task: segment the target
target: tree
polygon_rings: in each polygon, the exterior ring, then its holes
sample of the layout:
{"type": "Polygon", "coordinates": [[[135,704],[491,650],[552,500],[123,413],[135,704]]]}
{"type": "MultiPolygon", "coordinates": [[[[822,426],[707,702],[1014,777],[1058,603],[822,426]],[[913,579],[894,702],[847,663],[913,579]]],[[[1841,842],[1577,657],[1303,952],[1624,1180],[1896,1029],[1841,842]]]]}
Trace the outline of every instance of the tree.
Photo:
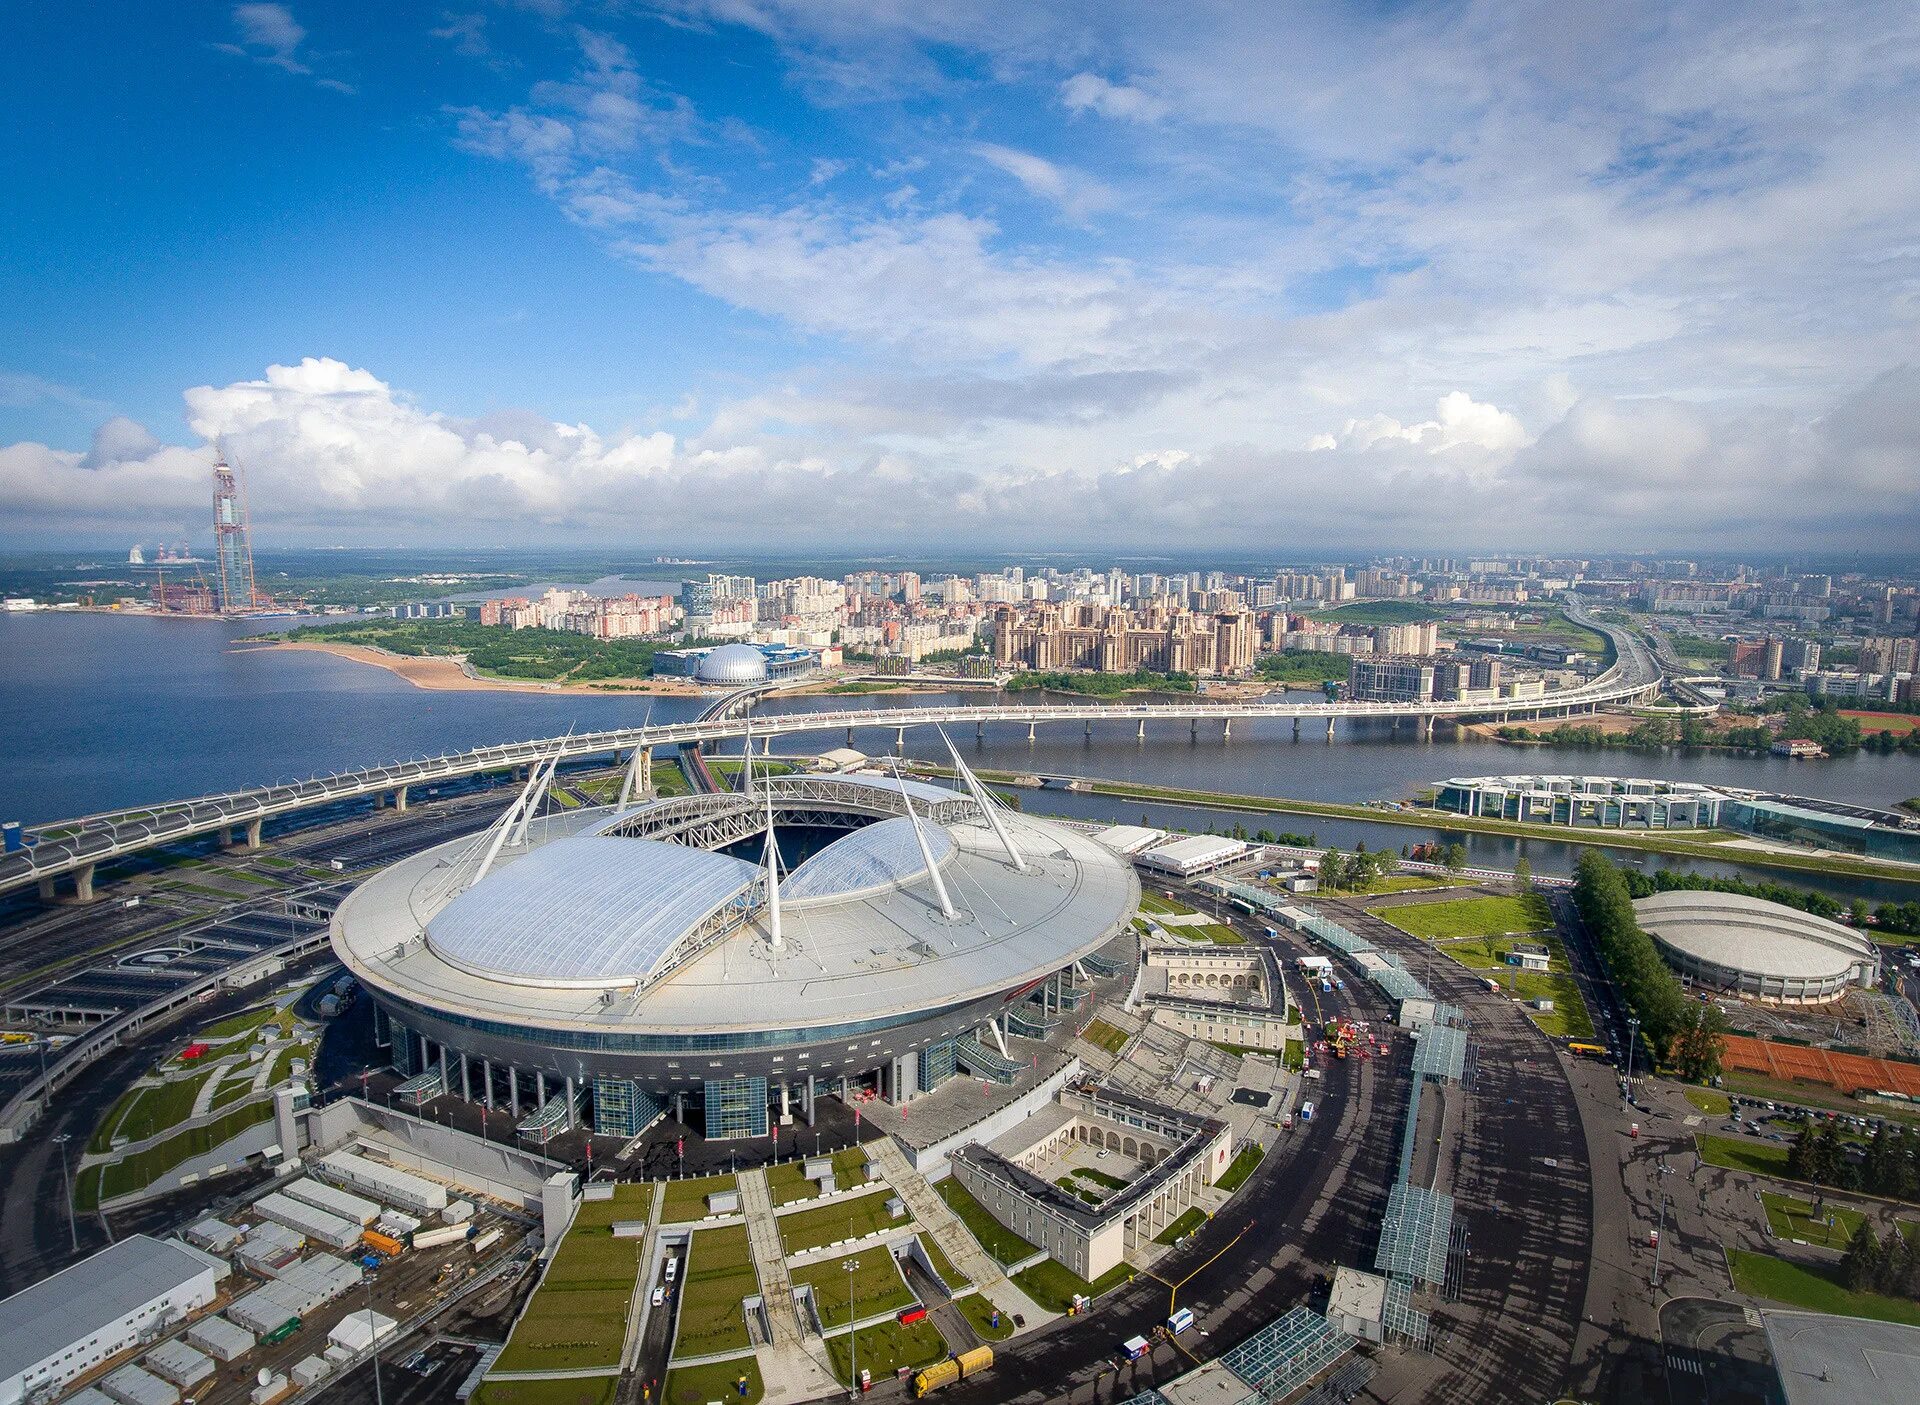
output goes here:
{"type": "Polygon", "coordinates": [[[1880,1269],[1884,1256],[1881,1244],[1870,1222],[1863,1218],[1850,1238],[1842,1260],[1841,1269],[1843,1279],[1850,1290],[1857,1292],[1873,1290],[1878,1285],[1880,1269]]]}
{"type": "Polygon", "coordinates": [[[1468,859],[1466,847],[1457,841],[1446,845],[1442,854],[1442,864],[1449,873],[1458,874],[1466,867],[1468,859]]]}
{"type": "Polygon", "coordinates": [[[1849,908],[1849,914],[1852,925],[1858,928],[1864,928],[1869,924],[1870,914],[1870,906],[1864,899],[1856,897],[1852,901],[1849,908]]]}
{"type": "Polygon", "coordinates": [[[1279,842],[1273,831],[1261,827],[1254,836],[1256,842],[1265,845],[1272,845],[1279,842]]]}
{"type": "Polygon", "coordinates": [[[1529,861],[1524,856],[1516,861],[1514,874],[1517,885],[1522,892],[1532,892],[1534,887],[1532,869],[1529,861]]]}
{"type": "Polygon", "coordinates": [[[1789,1149],[1787,1161],[1787,1175],[1791,1180],[1812,1181],[1815,1152],[1815,1137],[1811,1125],[1803,1124],[1789,1149]]]}
{"type": "Polygon", "coordinates": [[[1691,1082],[1710,1083],[1721,1071],[1723,1038],[1728,1026],[1726,1018],[1717,1006],[1695,1002],[1690,1007],[1673,1045],[1673,1057],[1683,1078],[1691,1082]]]}
{"type": "Polygon", "coordinates": [[[1345,857],[1336,849],[1330,848],[1323,853],[1320,860],[1319,879],[1322,888],[1337,889],[1346,885],[1347,869],[1345,857]]]}

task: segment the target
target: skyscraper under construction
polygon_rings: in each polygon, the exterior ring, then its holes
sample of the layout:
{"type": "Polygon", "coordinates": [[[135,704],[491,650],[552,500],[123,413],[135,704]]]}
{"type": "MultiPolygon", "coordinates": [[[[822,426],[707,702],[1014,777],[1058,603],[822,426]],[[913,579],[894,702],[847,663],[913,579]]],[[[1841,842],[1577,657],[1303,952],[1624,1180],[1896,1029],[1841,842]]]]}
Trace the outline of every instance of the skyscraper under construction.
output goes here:
{"type": "Polygon", "coordinates": [[[245,499],[236,473],[219,453],[214,466],[214,525],[218,562],[219,607],[222,613],[238,613],[254,609],[258,604],[245,499]]]}

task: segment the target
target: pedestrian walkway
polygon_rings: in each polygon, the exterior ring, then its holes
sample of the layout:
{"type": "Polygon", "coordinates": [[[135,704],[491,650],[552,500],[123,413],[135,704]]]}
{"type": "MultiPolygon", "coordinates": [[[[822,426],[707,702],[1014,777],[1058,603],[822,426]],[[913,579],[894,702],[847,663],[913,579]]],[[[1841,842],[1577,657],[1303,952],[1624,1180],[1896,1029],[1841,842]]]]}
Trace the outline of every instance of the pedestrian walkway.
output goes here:
{"type": "Polygon", "coordinates": [[[868,1152],[876,1157],[886,1178],[923,1231],[931,1236],[952,1264],[1003,1312],[1022,1314],[1031,1329],[1056,1315],[1041,1308],[1010,1280],[941,1197],[912,1167],[905,1155],[889,1137],[866,1144],[868,1152]]]}
{"type": "Polygon", "coordinates": [[[798,1312],[764,1170],[740,1171],[736,1182],[773,1341],[754,1350],[766,1389],[765,1400],[773,1405],[816,1399],[840,1391],[827,1368],[823,1343],[816,1356],[798,1312]]]}
{"type": "Polygon", "coordinates": [[[209,1075],[205,1077],[196,1093],[194,1104],[189,1114],[189,1119],[204,1117],[211,1111],[213,1099],[218,1088],[226,1080],[234,1065],[240,1061],[236,1056],[219,1061],[209,1075]]]}

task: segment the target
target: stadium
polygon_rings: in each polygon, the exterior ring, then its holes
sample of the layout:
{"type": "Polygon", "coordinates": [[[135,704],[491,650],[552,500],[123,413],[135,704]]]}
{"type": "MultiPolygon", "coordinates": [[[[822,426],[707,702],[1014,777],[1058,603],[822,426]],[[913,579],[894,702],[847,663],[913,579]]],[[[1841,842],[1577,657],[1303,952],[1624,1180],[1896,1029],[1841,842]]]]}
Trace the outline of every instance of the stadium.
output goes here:
{"type": "Polygon", "coordinates": [[[487,833],[430,849],[368,879],[333,916],[334,951],[375,1002],[376,1032],[405,1078],[395,1094],[418,1101],[447,1092],[509,1111],[539,1141],[587,1119],[595,1132],[634,1135],[668,1110],[685,1123],[697,1108],[708,1138],[760,1136],[783,1114],[811,1119],[816,1096],[862,1090],[902,1102],[962,1071],[1003,1081],[1024,1062],[1006,1040],[1079,1000],[1078,983],[1129,965],[1139,887],[1127,862],[1076,829],[1006,811],[961,764],[961,790],[879,774],[754,776],[749,789],[537,814],[552,768],[536,768],[520,798],[487,833]]]}
{"type": "Polygon", "coordinates": [[[1675,890],[1634,901],[1636,918],[1671,967],[1707,989],[1780,1004],[1816,1004],[1835,1000],[1851,986],[1877,984],[1881,962],[1873,943],[1852,929],[1791,907],[1751,897],[1707,891],[1675,890]]]}

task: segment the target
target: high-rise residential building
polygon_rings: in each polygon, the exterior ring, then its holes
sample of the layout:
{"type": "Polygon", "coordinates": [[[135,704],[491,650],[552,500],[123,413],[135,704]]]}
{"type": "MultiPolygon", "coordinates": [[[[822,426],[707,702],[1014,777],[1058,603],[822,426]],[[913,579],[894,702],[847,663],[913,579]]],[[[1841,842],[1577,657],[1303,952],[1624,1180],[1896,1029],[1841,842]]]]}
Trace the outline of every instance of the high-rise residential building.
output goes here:
{"type": "Polygon", "coordinates": [[[1419,703],[1433,701],[1435,694],[1435,665],[1432,659],[1356,657],[1349,664],[1349,696],[1356,701],[1419,703]]]}
{"type": "Polygon", "coordinates": [[[244,496],[236,473],[221,456],[215,461],[213,509],[218,575],[219,608],[222,612],[231,613],[254,609],[258,602],[250,542],[250,532],[244,496]]]}

